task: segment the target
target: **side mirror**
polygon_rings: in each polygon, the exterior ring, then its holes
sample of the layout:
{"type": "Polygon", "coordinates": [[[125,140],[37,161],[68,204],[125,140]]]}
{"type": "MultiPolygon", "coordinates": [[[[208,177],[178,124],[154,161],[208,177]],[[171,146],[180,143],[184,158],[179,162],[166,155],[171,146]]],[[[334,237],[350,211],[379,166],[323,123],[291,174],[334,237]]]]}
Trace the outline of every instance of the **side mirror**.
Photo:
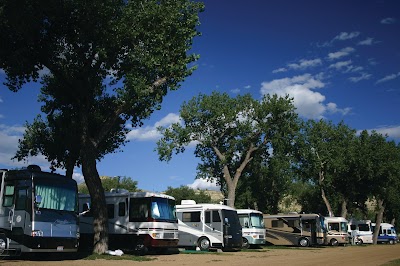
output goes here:
{"type": "Polygon", "coordinates": [[[83,207],[83,211],[89,211],[90,209],[90,203],[88,202],[86,203],[84,203],[83,207]]]}
{"type": "Polygon", "coordinates": [[[245,222],[245,227],[248,228],[249,227],[249,223],[247,222],[245,222]]]}
{"type": "Polygon", "coordinates": [[[225,217],[224,220],[225,225],[228,225],[229,227],[229,221],[227,217],[225,217]]]}
{"type": "Polygon", "coordinates": [[[37,207],[41,204],[42,200],[42,199],[41,195],[36,195],[35,198],[35,206],[37,206],[37,207]]]}

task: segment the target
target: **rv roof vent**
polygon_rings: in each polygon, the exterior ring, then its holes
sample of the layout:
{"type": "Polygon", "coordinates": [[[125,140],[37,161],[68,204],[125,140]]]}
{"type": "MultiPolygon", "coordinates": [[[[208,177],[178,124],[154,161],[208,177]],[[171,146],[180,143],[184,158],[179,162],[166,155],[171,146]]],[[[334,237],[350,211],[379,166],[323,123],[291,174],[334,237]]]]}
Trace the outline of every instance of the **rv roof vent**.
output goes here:
{"type": "Polygon", "coordinates": [[[34,171],[39,171],[40,173],[41,169],[38,165],[28,165],[27,168],[27,170],[34,171]]]}
{"type": "Polygon", "coordinates": [[[113,188],[109,190],[111,191],[109,192],[114,193],[125,193],[130,192],[128,190],[124,189],[113,188]]]}
{"type": "Polygon", "coordinates": [[[181,203],[181,205],[190,205],[195,204],[197,203],[193,200],[182,200],[181,203]]]}

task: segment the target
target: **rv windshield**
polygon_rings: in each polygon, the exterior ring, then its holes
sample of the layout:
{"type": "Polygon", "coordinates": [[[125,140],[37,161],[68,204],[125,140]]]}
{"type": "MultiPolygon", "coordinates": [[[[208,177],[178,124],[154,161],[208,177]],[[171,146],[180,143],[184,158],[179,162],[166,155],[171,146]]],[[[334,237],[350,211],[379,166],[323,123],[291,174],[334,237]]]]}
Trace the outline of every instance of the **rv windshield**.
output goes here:
{"type": "Polygon", "coordinates": [[[158,198],[154,197],[152,198],[151,207],[151,217],[155,219],[170,220],[176,220],[175,201],[165,198],[158,198]]]}
{"type": "Polygon", "coordinates": [[[41,196],[41,200],[36,207],[40,208],[56,210],[67,211],[75,211],[76,205],[77,193],[76,188],[73,183],[69,184],[57,184],[50,182],[48,183],[43,181],[35,182],[35,196],[41,196]]]}
{"type": "Polygon", "coordinates": [[[263,215],[258,213],[251,213],[250,216],[251,226],[253,227],[260,228],[264,228],[264,224],[263,215]]]}

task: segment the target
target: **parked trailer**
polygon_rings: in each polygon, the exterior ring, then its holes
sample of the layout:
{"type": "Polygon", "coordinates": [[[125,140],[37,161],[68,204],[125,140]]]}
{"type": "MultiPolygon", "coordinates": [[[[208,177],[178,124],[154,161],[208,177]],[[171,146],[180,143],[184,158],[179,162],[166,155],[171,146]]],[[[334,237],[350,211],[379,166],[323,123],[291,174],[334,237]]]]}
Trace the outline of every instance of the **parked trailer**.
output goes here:
{"type": "MultiPolygon", "coordinates": [[[[139,255],[144,255],[149,249],[154,250],[167,250],[165,249],[176,247],[178,243],[178,225],[175,213],[175,199],[170,196],[162,194],[147,192],[129,192],[125,190],[112,189],[111,191],[105,193],[108,214],[109,234],[109,247],[112,249],[123,249],[132,250],[139,255]]],[[[94,234],[93,227],[93,216],[90,211],[91,195],[83,194],[79,194],[79,210],[82,214],[80,218],[81,246],[90,247],[93,245],[93,238],[94,234]]]]}
{"type": "MultiPolygon", "coordinates": [[[[388,223],[381,223],[378,237],[377,242],[379,243],[383,243],[396,244],[398,241],[398,239],[396,231],[393,225],[388,223]]],[[[373,232],[376,225],[375,223],[371,223],[372,230],[373,232]]]]}
{"type": "Polygon", "coordinates": [[[264,214],[264,222],[266,229],[266,244],[281,245],[291,246],[292,245],[305,247],[313,245],[320,245],[324,243],[324,234],[323,217],[317,214],[306,214],[291,213],[287,214],[278,214],[274,215],[264,214]]]}
{"type": "Polygon", "coordinates": [[[343,217],[324,217],[324,226],[326,231],[325,244],[335,246],[341,245],[345,245],[349,243],[349,238],[347,229],[348,227],[348,221],[343,217]]]}
{"type": "Polygon", "coordinates": [[[26,169],[14,170],[0,170],[1,181],[0,188],[0,256],[19,255],[23,253],[42,252],[56,253],[71,252],[76,252],[78,248],[79,233],[77,209],[77,184],[75,180],[61,175],[41,171],[40,167],[35,165],[29,165],[26,169]]]}
{"type": "Polygon", "coordinates": [[[196,202],[192,200],[182,200],[181,205],[177,205],[176,207],[179,231],[179,246],[187,248],[196,248],[205,251],[211,249],[234,250],[240,250],[242,246],[242,230],[236,209],[220,204],[196,204],[196,202]]]}
{"type": "Polygon", "coordinates": [[[262,212],[256,210],[250,209],[237,209],[238,214],[240,223],[242,227],[242,237],[243,243],[242,247],[246,249],[250,247],[250,246],[263,245],[265,244],[265,228],[264,223],[263,216],[262,212]]]}
{"type": "Polygon", "coordinates": [[[362,220],[350,219],[348,223],[348,233],[350,237],[352,243],[357,245],[368,244],[372,244],[373,242],[373,233],[370,220],[362,220]]]}

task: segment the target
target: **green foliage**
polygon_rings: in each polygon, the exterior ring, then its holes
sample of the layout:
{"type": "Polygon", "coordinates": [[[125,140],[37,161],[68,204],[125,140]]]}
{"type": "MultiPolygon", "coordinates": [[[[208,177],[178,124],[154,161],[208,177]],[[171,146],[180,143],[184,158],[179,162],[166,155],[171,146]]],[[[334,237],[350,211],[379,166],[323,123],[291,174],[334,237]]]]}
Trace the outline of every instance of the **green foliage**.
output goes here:
{"type": "Polygon", "coordinates": [[[179,188],[175,188],[169,187],[167,189],[164,193],[166,194],[174,197],[176,201],[176,204],[180,204],[182,200],[188,200],[188,199],[196,201],[196,203],[212,203],[211,196],[206,194],[204,191],[200,190],[195,190],[187,186],[180,186],[179,188]]]}
{"type": "MultiPolygon", "coordinates": [[[[101,176],[101,181],[104,191],[109,191],[114,188],[123,189],[125,189],[131,192],[141,191],[137,188],[138,181],[133,181],[131,178],[127,177],[115,177],[101,176]]],[[[82,183],[78,185],[78,192],[84,194],[89,194],[88,188],[87,187],[85,183],[82,183]]]]}
{"type": "MultiPolygon", "coordinates": [[[[291,99],[287,97],[282,98],[268,95],[260,101],[254,99],[248,94],[234,98],[225,93],[213,92],[210,96],[201,94],[181,106],[180,113],[183,123],[176,123],[168,128],[159,127],[159,131],[163,134],[163,138],[157,142],[157,149],[160,160],[170,161],[173,154],[178,154],[185,151],[185,147],[191,143],[196,142],[195,156],[201,159],[201,163],[197,167],[197,178],[216,179],[228,197],[230,206],[234,206],[235,200],[235,192],[239,178],[243,176],[244,171],[248,171],[249,164],[255,156],[263,154],[264,158],[272,157],[271,150],[279,154],[289,153],[291,149],[291,143],[298,129],[298,122],[291,99]]],[[[267,165],[267,160],[257,160],[267,165]]],[[[250,176],[249,172],[246,177],[250,176]]]]}

